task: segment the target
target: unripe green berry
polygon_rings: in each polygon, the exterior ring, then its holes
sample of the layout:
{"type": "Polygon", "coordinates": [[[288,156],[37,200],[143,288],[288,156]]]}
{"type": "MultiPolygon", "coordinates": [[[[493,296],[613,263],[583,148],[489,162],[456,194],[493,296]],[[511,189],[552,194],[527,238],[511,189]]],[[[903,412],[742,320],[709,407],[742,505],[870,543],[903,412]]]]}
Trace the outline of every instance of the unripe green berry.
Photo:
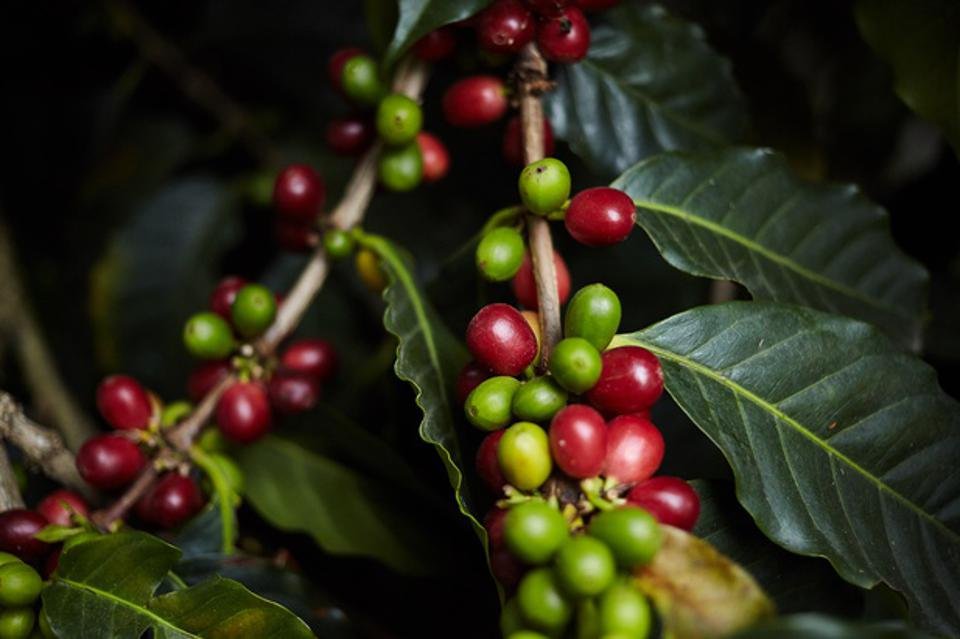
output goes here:
{"type": "Polygon", "coordinates": [[[341,83],[344,93],[352,100],[362,105],[373,106],[380,100],[385,91],[384,86],[380,78],[378,65],[371,57],[364,55],[355,55],[344,64],[341,79],[341,83]]]}
{"type": "Polygon", "coordinates": [[[601,352],[608,346],[619,327],[622,312],[619,298],[611,289],[598,283],[583,287],[573,296],[567,307],[564,322],[564,337],[579,337],[585,339],[601,352]]]}
{"type": "Polygon", "coordinates": [[[589,530],[590,535],[602,541],[609,547],[620,566],[629,570],[650,562],[660,547],[662,540],[662,532],[655,518],[645,510],[631,505],[605,512],[595,515],[590,523],[589,530]]]}
{"type": "Polygon", "coordinates": [[[21,562],[19,558],[12,554],[0,551],[0,566],[10,563],[21,562]]]}
{"type": "Polygon", "coordinates": [[[531,630],[519,630],[508,635],[503,635],[507,639],[550,639],[549,635],[539,632],[531,630]]]}
{"type": "Polygon", "coordinates": [[[569,539],[560,549],[557,555],[555,568],[558,580],[565,592],[574,597],[592,597],[600,594],[612,584],[616,575],[616,566],[613,555],[605,543],[588,535],[579,535],[569,539]]]}
{"type": "Polygon", "coordinates": [[[532,500],[514,506],[508,511],[503,524],[504,542],[511,553],[522,562],[534,565],[544,564],[550,560],[562,546],[568,537],[568,528],[563,516],[555,507],[541,500],[532,500]]]}
{"type": "Polygon", "coordinates": [[[30,605],[39,596],[43,583],[37,571],[25,563],[19,562],[11,562],[0,566],[0,605],[7,607],[16,607],[30,605]]]}
{"type": "Polygon", "coordinates": [[[390,94],[381,100],[378,106],[376,116],[376,124],[379,135],[389,145],[403,145],[413,141],[421,129],[422,123],[422,112],[420,106],[413,100],[403,94],[390,94]]]}
{"type": "Polygon", "coordinates": [[[646,637],[649,633],[651,618],[650,607],[642,593],[625,580],[614,583],[599,599],[599,614],[601,631],[606,635],[622,635],[632,637],[646,637]]]}
{"type": "Polygon", "coordinates": [[[571,187],[571,180],[569,171],[564,163],[554,158],[546,158],[526,166],[520,174],[519,183],[519,189],[521,200],[528,210],[537,215],[547,215],[562,207],[568,198],[571,187]]]}
{"type": "Polygon", "coordinates": [[[549,367],[551,373],[559,384],[571,392],[578,394],[586,392],[596,384],[602,371],[602,360],[600,354],[592,344],[583,338],[571,337],[562,340],[556,345],[550,357],[549,367]]]}
{"type": "Polygon", "coordinates": [[[332,259],[336,260],[345,258],[351,255],[355,248],[355,241],[353,237],[349,232],[338,229],[330,229],[323,234],[323,243],[326,254],[332,259]]]}
{"type": "Polygon", "coordinates": [[[511,422],[512,415],[511,408],[514,395],[520,386],[520,382],[515,378],[507,376],[497,376],[485,380],[470,392],[464,404],[465,413],[471,424],[483,430],[490,431],[496,430],[504,427],[511,422]]]}
{"type": "Polygon", "coordinates": [[[200,359],[222,359],[226,357],[233,351],[235,344],[231,327],[220,315],[212,312],[202,312],[194,315],[186,323],[183,334],[184,344],[191,355],[200,359]]]}
{"type": "Polygon", "coordinates": [[[556,413],[566,405],[568,397],[568,393],[550,377],[542,376],[523,383],[513,396],[512,410],[515,417],[522,420],[540,423],[548,422],[556,413]]]}
{"type": "Polygon", "coordinates": [[[506,430],[498,446],[498,459],[501,470],[508,483],[520,490],[529,491],[540,487],[549,476],[552,469],[552,461],[547,433],[539,426],[529,422],[518,422],[506,430]]]}
{"type": "Polygon", "coordinates": [[[500,628],[502,637],[510,637],[513,633],[522,631],[524,626],[516,598],[507,601],[502,609],[500,617],[500,628]]]}
{"type": "Polygon", "coordinates": [[[482,238],[477,247],[476,254],[476,266],[485,279],[492,281],[505,281],[514,277],[522,264],[525,249],[522,235],[516,229],[508,227],[500,227],[489,232],[482,238]]]}
{"type": "Polygon", "coordinates": [[[276,315],[277,308],[276,299],[272,291],[259,284],[248,284],[239,290],[231,307],[231,315],[234,326],[241,335],[248,338],[259,335],[271,325],[276,315]]]}
{"type": "Polygon", "coordinates": [[[31,607],[21,607],[0,611],[0,639],[29,639],[35,623],[35,613],[31,607]]]}
{"type": "Polygon", "coordinates": [[[402,192],[411,190],[421,183],[423,172],[423,163],[419,145],[415,142],[400,147],[384,149],[379,160],[378,175],[381,183],[389,190],[402,192]]]}
{"type": "Polygon", "coordinates": [[[519,584],[517,592],[517,599],[521,615],[527,623],[535,628],[549,633],[562,631],[569,622],[572,615],[573,608],[558,584],[554,572],[547,568],[539,568],[528,573],[519,584]]]}

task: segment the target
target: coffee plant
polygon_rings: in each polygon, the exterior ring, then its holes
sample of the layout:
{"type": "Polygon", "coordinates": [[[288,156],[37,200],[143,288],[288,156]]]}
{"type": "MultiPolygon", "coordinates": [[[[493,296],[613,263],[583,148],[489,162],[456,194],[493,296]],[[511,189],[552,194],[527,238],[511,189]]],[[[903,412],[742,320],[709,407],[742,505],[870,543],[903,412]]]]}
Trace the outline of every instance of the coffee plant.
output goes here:
{"type": "Polygon", "coordinates": [[[0,639],[186,637],[478,637],[583,639],[960,636],[960,406],[940,386],[956,391],[958,247],[949,221],[960,154],[960,6],[950,0],[860,0],[823,7],[791,2],[649,2],[638,0],[367,0],[362,3],[202,3],[177,11],[107,0],[50,17],[37,7],[3,8],[10,166],[0,189],[0,572],[0,639]],[[73,101],[86,100],[70,121],[49,106],[73,101]],[[54,39],[68,49],[44,72],[54,39]]]}

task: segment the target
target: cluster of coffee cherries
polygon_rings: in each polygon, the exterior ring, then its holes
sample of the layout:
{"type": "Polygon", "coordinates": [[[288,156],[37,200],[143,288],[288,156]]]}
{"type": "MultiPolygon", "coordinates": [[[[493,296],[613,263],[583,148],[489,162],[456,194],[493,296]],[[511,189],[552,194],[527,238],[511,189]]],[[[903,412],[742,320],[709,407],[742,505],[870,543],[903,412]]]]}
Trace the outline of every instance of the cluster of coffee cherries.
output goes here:
{"type": "Polygon", "coordinates": [[[14,555],[6,552],[0,552],[0,639],[29,639],[36,629],[37,636],[49,636],[49,632],[43,633],[37,626],[37,612],[36,607],[43,584],[41,577],[37,571],[14,555]]]}

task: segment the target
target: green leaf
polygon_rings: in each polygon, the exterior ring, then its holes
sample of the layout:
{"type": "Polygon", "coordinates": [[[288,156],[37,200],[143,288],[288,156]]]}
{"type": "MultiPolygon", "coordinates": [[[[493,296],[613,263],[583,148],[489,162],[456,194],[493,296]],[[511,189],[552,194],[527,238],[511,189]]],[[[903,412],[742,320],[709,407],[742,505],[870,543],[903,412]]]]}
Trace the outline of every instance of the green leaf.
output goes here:
{"type": "Polygon", "coordinates": [[[901,622],[861,623],[840,620],[817,614],[806,614],[780,618],[760,625],[755,628],[734,635],[734,639],[933,639],[932,635],[907,626],[901,622]]]}
{"type": "Polygon", "coordinates": [[[740,302],[693,309],[617,341],[643,346],[660,357],[668,391],[688,415],[717,444],[734,470],[738,498],[766,535],[792,552],[826,557],[844,578],[864,588],[883,581],[906,596],[913,616],[923,627],[954,634],[960,633],[960,499],[960,405],[940,391],[932,368],[903,352],[869,325],[802,308],[757,302],[740,302]]]}
{"type": "Polygon", "coordinates": [[[858,0],[855,12],[860,31],[870,45],[892,68],[896,92],[913,111],[939,126],[956,151],[960,154],[960,5],[954,0],[858,0]]]}
{"type": "Polygon", "coordinates": [[[180,550],[143,532],[126,532],[101,537],[72,547],[63,554],[51,584],[43,592],[43,609],[56,636],[80,639],[112,639],[116,637],[139,637],[150,628],[155,638],[232,637],[243,636],[284,639],[314,636],[301,620],[284,608],[255,595],[236,582],[226,579],[214,578],[190,588],[155,597],[155,591],[179,558],[180,550]]]}
{"type": "Polygon", "coordinates": [[[546,113],[558,137],[568,142],[574,152],[602,176],[611,177],[644,158],[666,150],[714,148],[740,140],[745,130],[747,108],[734,80],[729,62],[710,49],[702,28],[670,16],[661,6],[625,3],[605,14],[609,22],[593,28],[591,47],[587,57],[576,65],[558,65],[556,90],[544,97],[546,113]]]}
{"type": "Polygon", "coordinates": [[[928,275],[920,265],[897,249],[889,233],[886,211],[864,198],[852,185],[816,185],[798,180],[781,156],[764,149],[733,149],[703,154],[670,153],[648,159],[625,172],[612,185],[629,193],[638,205],[637,223],[644,228],[670,265],[695,275],[736,281],[746,286],[755,298],[800,304],[873,322],[912,347],[919,347],[928,275]]]}
{"type": "Polygon", "coordinates": [[[440,27],[469,17],[477,13],[491,2],[491,0],[459,0],[455,2],[448,0],[398,0],[399,16],[393,38],[385,54],[384,64],[389,67],[396,63],[399,59],[419,38],[440,27]]]}

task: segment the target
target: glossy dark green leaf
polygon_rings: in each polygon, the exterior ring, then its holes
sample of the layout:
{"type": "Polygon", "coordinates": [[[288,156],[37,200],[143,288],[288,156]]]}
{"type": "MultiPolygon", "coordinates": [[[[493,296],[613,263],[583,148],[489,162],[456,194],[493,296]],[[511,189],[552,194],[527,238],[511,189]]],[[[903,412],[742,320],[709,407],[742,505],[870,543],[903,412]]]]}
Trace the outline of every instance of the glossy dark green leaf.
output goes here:
{"type": "Polygon", "coordinates": [[[661,6],[629,2],[605,13],[606,22],[593,29],[591,47],[587,57],[575,65],[558,65],[556,72],[557,88],[544,98],[546,113],[558,137],[567,141],[574,152],[602,176],[611,177],[639,161],[665,150],[714,148],[740,140],[745,130],[747,108],[733,78],[730,63],[711,49],[700,27],[670,16],[661,6]]]}
{"type": "Polygon", "coordinates": [[[960,154],[960,4],[953,0],[859,0],[856,4],[856,17],[861,33],[881,58],[891,65],[896,93],[914,112],[938,125],[956,150],[960,154]]]}
{"type": "Polygon", "coordinates": [[[235,581],[216,577],[192,587],[155,597],[155,591],[179,558],[180,550],[143,532],[126,532],[101,537],[75,546],[64,552],[52,582],[42,595],[44,610],[56,635],[73,639],[113,639],[117,637],[139,637],[150,628],[156,639],[243,636],[283,639],[314,637],[307,625],[283,607],[255,595],[235,581]]]}
{"type": "Polygon", "coordinates": [[[735,635],[733,639],[934,639],[932,635],[910,627],[901,622],[861,623],[842,620],[816,614],[805,614],[785,617],[770,621],[735,635]]]}
{"type": "Polygon", "coordinates": [[[737,281],[747,287],[755,298],[800,304],[873,322],[915,349],[919,345],[927,285],[927,271],[897,248],[889,234],[887,212],[861,195],[852,185],[819,185],[803,182],[792,173],[783,157],[764,149],[732,149],[702,154],[670,153],[651,158],[632,167],[612,184],[630,194],[638,204],[637,223],[645,229],[669,263],[681,270],[700,276],[737,281]]]}
{"type": "Polygon", "coordinates": [[[803,308],[758,302],[736,302],[690,310],[618,341],[646,347],[660,357],[670,395],[726,455],[736,478],[738,498],[767,536],[792,552],[826,557],[844,578],[865,588],[884,582],[906,596],[914,619],[925,628],[956,634],[960,631],[960,482],[960,405],[940,391],[933,368],[904,353],[869,325],[803,308]]]}
{"type": "Polygon", "coordinates": [[[385,65],[392,66],[409,47],[421,37],[441,26],[467,18],[475,14],[489,4],[492,0],[398,0],[399,15],[393,37],[385,55],[385,65]]]}

